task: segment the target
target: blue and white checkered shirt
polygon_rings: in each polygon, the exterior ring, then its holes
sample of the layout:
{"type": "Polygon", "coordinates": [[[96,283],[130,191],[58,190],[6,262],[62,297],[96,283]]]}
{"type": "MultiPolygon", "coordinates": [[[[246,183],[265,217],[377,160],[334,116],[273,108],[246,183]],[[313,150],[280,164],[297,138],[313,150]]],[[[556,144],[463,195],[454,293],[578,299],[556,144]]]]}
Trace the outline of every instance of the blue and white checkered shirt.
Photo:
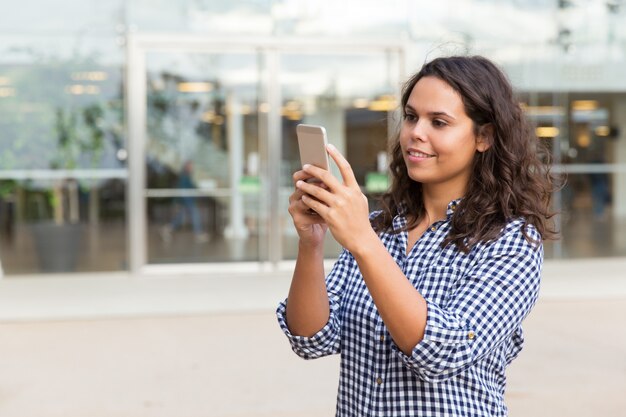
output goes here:
{"type": "MultiPolygon", "coordinates": [[[[277,311],[279,323],[296,353],[307,360],[341,353],[340,377],[337,401],[337,417],[380,417],[507,416],[507,408],[504,402],[505,368],[520,353],[523,343],[521,323],[535,303],[538,295],[543,258],[543,248],[529,243],[522,233],[523,219],[511,220],[495,242],[478,244],[466,255],[452,246],[442,249],[440,245],[450,230],[450,220],[458,201],[453,201],[448,207],[446,220],[435,223],[420,238],[407,256],[407,233],[383,233],[380,238],[407,278],[427,301],[427,320],[424,337],[408,357],[396,346],[378,313],[355,260],[347,250],[343,251],[326,280],[330,304],[330,319],[323,329],[311,337],[294,336],[288,330],[285,313],[286,301],[280,304],[277,311]]],[[[403,216],[397,216],[392,224],[397,231],[407,223],[403,216]]],[[[527,233],[533,240],[541,238],[534,227],[526,226],[527,233]]]]}

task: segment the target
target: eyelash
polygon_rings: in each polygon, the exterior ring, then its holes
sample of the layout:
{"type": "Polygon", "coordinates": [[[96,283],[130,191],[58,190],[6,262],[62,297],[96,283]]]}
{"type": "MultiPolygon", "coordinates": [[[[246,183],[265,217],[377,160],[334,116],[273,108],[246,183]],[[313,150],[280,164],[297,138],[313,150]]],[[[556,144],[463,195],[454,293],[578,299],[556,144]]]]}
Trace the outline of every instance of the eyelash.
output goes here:
{"type": "MultiPolygon", "coordinates": [[[[441,128],[447,126],[446,122],[440,119],[435,119],[431,121],[435,128],[441,128]]],[[[407,121],[413,122],[417,120],[416,116],[412,114],[404,113],[403,118],[407,121]]]]}

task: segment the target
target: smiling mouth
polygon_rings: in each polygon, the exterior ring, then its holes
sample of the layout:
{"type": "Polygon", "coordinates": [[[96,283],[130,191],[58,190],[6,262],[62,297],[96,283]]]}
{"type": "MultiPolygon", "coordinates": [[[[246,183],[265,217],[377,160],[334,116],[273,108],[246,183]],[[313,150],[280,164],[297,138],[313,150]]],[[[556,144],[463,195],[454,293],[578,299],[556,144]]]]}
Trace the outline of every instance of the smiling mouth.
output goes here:
{"type": "Polygon", "coordinates": [[[417,151],[408,151],[408,155],[411,156],[419,158],[430,158],[436,156],[417,151]]]}

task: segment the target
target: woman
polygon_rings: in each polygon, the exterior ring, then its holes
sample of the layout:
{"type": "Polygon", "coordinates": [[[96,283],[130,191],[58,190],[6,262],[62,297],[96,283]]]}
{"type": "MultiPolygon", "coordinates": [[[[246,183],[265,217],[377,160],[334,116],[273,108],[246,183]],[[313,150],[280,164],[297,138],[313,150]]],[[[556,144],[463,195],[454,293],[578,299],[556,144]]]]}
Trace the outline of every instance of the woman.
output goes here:
{"type": "Polygon", "coordinates": [[[348,162],[330,145],[327,151],[340,169],[342,182],[315,166],[307,166],[293,175],[296,189],[290,198],[290,212],[299,236],[299,251],[288,299],[277,308],[279,323],[297,354],[307,359],[341,353],[341,367],[336,416],[507,416],[504,396],[506,367],[519,353],[523,343],[521,324],[537,300],[543,259],[542,241],[555,235],[548,222],[551,181],[536,154],[536,140],[513,94],[511,85],[496,65],[482,57],[451,57],[432,60],[406,83],[401,100],[403,119],[399,134],[392,148],[392,188],[382,197],[382,210],[369,215],[367,205],[348,162]],[[323,238],[328,229],[344,249],[325,281],[323,266],[323,238]],[[322,181],[323,187],[305,181],[312,176],[322,181]]]}

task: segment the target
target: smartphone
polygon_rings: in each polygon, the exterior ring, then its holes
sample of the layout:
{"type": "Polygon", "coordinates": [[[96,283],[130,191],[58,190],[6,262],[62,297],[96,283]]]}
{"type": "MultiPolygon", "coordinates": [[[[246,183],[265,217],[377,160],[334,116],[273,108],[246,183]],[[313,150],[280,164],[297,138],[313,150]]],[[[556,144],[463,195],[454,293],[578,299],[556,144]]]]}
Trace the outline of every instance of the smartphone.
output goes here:
{"type": "Polygon", "coordinates": [[[298,124],[296,129],[298,140],[301,163],[302,165],[309,164],[328,170],[330,168],[328,155],[326,149],[327,141],[327,137],[325,128],[321,126],[302,124],[298,124]]]}

